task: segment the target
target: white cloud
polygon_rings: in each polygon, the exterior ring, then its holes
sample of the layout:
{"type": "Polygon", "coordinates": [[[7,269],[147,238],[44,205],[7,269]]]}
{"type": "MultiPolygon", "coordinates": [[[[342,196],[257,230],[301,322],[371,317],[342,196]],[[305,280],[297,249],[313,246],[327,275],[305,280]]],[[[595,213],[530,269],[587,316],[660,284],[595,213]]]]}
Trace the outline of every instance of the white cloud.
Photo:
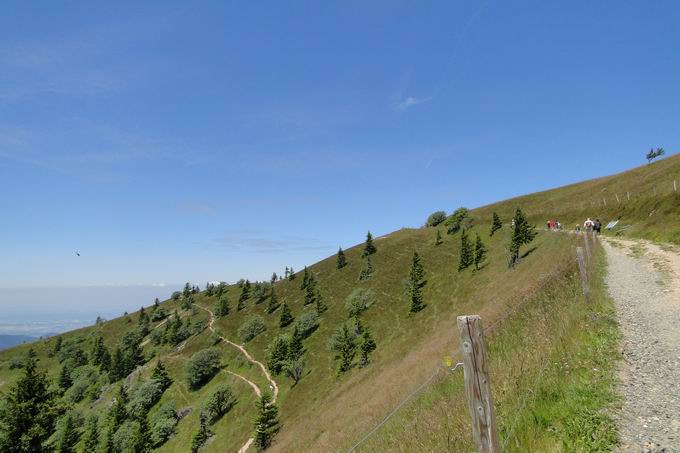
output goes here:
{"type": "Polygon", "coordinates": [[[414,96],[409,96],[403,99],[402,99],[396,104],[395,108],[399,111],[404,111],[412,107],[417,105],[427,103],[434,98],[431,96],[422,98],[412,97],[414,96]]]}

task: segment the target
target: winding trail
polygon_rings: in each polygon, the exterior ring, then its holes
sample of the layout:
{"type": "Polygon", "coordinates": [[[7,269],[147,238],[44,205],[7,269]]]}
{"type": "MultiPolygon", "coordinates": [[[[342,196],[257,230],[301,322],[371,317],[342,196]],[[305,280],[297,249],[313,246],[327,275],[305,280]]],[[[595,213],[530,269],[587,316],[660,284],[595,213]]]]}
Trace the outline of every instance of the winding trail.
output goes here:
{"type": "MultiPolygon", "coordinates": [[[[244,356],[252,363],[260,367],[261,370],[269,383],[270,387],[273,391],[272,404],[275,403],[278,395],[279,389],[277,384],[263,364],[253,358],[243,346],[233,342],[217,333],[214,327],[215,317],[214,313],[209,308],[196,304],[197,307],[209,313],[210,319],[208,326],[210,331],[217,334],[221,340],[239,349],[244,356]]],[[[222,370],[225,372],[243,380],[249,384],[253,389],[256,395],[260,398],[262,393],[259,387],[253,382],[241,375],[227,370],[222,370]]],[[[238,451],[238,453],[245,453],[254,442],[254,438],[250,437],[247,441],[238,451]]]]}
{"type": "Polygon", "coordinates": [[[615,303],[623,337],[622,347],[623,363],[619,371],[619,392],[623,397],[622,410],[616,416],[621,442],[620,451],[627,452],[661,453],[680,452],[680,328],[680,254],[648,242],[609,239],[603,241],[608,261],[607,287],[615,303]]]}

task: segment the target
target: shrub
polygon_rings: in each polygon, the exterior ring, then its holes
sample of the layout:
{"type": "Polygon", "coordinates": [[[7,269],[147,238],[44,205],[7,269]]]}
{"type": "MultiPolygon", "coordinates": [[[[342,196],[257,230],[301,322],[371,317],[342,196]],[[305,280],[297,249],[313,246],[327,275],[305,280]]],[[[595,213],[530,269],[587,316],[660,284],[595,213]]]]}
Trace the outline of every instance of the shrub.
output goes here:
{"type": "Polygon", "coordinates": [[[443,211],[437,211],[433,213],[428,217],[426,224],[429,227],[434,227],[445,221],[447,216],[445,212],[443,211]]]}
{"type": "Polygon", "coordinates": [[[194,354],[186,365],[186,378],[190,388],[195,389],[199,388],[207,382],[219,371],[220,365],[220,356],[217,350],[213,349],[205,349],[194,354]]]}
{"type": "Polygon", "coordinates": [[[261,316],[255,315],[246,320],[241,326],[238,330],[238,334],[242,341],[246,342],[250,341],[258,335],[266,330],[266,327],[263,319],[261,316]]]}
{"type": "Polygon", "coordinates": [[[152,379],[141,384],[136,390],[130,399],[129,410],[130,415],[138,419],[145,416],[150,408],[159,400],[163,392],[162,384],[158,381],[152,379]]]}
{"type": "Polygon", "coordinates": [[[114,452],[131,452],[135,451],[134,445],[136,438],[136,434],[139,430],[139,423],[135,421],[126,421],[118,428],[113,437],[114,452]]]}
{"type": "Polygon", "coordinates": [[[208,423],[212,424],[214,423],[231,409],[236,403],[236,399],[230,387],[226,385],[220,385],[209,397],[204,406],[203,413],[206,415],[208,423]]]}
{"type": "Polygon", "coordinates": [[[160,446],[170,438],[174,434],[179,418],[175,408],[174,403],[167,403],[162,406],[154,416],[151,422],[151,439],[155,447],[160,446]]]}
{"type": "Polygon", "coordinates": [[[182,294],[180,291],[177,291],[173,292],[171,297],[173,301],[174,300],[179,300],[182,294]]]}
{"type": "Polygon", "coordinates": [[[154,321],[159,321],[164,319],[169,315],[168,311],[165,307],[159,306],[153,312],[151,316],[151,320],[154,321]]]}
{"type": "Polygon", "coordinates": [[[471,225],[471,220],[469,217],[469,209],[463,207],[456,209],[453,214],[447,218],[445,224],[448,228],[447,232],[450,234],[454,234],[462,228],[469,228],[471,225]]]}
{"type": "Polygon", "coordinates": [[[73,403],[77,403],[83,400],[88,393],[88,389],[92,386],[96,384],[99,378],[99,374],[97,370],[94,366],[87,365],[74,369],[70,374],[73,383],[69,389],[65,392],[64,397],[66,401],[73,403]]]}
{"type": "Polygon", "coordinates": [[[348,296],[345,301],[345,306],[348,311],[350,317],[357,317],[372,305],[373,301],[372,291],[362,288],[355,288],[348,296]]]}
{"type": "Polygon", "coordinates": [[[9,361],[9,362],[8,366],[10,370],[24,368],[24,362],[23,358],[17,356],[13,356],[9,361]]]}
{"type": "Polygon", "coordinates": [[[301,314],[295,324],[299,333],[303,338],[307,338],[309,336],[318,328],[319,324],[319,315],[314,311],[308,311],[301,314]]]}

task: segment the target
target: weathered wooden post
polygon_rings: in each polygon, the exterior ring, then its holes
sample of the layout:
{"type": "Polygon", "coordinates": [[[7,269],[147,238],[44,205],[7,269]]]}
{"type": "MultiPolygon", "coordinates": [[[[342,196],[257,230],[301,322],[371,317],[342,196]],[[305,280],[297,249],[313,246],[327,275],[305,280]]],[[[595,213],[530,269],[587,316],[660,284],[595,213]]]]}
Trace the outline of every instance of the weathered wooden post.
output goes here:
{"type": "Polygon", "coordinates": [[[590,260],[591,255],[590,250],[590,245],[589,243],[590,239],[590,235],[588,231],[586,229],[584,236],[584,242],[586,254],[587,259],[590,260]]]}
{"type": "Polygon", "coordinates": [[[620,201],[617,193],[615,193],[615,195],[617,203],[620,203],[620,201]]]}
{"type": "Polygon", "coordinates": [[[630,201],[630,194],[628,190],[627,193],[627,200],[630,201]]]}
{"type": "Polygon", "coordinates": [[[464,367],[464,377],[465,387],[472,424],[473,437],[479,453],[498,453],[500,449],[488,368],[485,340],[483,334],[481,319],[477,314],[468,316],[458,316],[457,323],[460,334],[460,341],[464,367]]]}
{"type": "Polygon", "coordinates": [[[586,302],[590,302],[590,295],[586,265],[585,261],[584,256],[583,248],[577,246],[576,251],[576,256],[580,274],[583,292],[586,300],[586,302]]]}
{"type": "Polygon", "coordinates": [[[673,186],[674,192],[677,192],[677,189],[676,180],[673,181],[673,186]]]}

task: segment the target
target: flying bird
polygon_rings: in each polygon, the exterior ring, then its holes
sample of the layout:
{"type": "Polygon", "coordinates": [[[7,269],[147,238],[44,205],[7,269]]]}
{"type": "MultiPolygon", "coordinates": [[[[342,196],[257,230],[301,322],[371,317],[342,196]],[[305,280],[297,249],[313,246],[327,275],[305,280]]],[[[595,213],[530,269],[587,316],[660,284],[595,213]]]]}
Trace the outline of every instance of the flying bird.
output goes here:
{"type": "Polygon", "coordinates": [[[79,258],[81,256],[79,252],[77,250],[75,253],[79,258]]]}

